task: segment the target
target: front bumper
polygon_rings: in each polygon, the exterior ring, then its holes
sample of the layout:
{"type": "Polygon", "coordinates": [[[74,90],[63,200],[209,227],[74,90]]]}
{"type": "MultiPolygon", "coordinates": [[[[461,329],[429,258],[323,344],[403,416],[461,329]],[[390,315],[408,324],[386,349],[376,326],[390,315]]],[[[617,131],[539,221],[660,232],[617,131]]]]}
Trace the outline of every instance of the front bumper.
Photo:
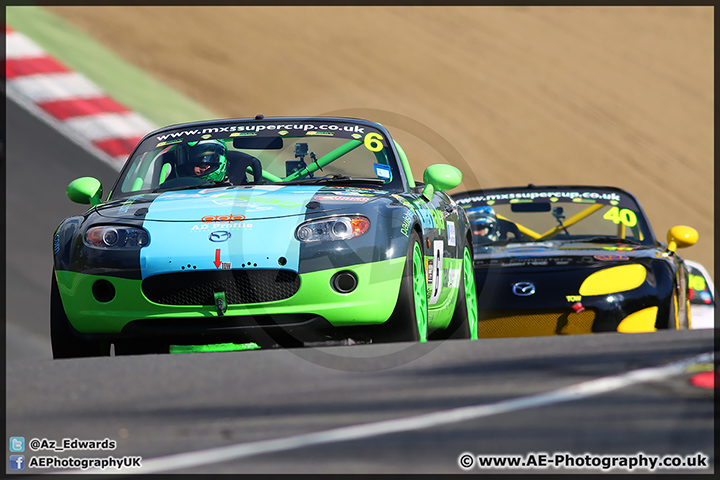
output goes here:
{"type": "Polygon", "coordinates": [[[236,331],[256,329],[265,322],[269,328],[278,323],[274,318],[290,318],[299,315],[318,317],[332,327],[367,326],[381,324],[389,318],[396,304],[405,261],[404,257],[382,261],[300,274],[300,286],[296,293],[289,298],[275,301],[247,304],[229,304],[223,316],[214,305],[168,305],[151,302],[143,293],[141,281],[103,275],[91,275],[67,271],[56,271],[59,290],[64,309],[71,324],[80,334],[120,334],[137,327],[130,326],[131,322],[152,321],[156,325],[165,325],[171,332],[173,323],[178,325],[178,331],[182,330],[182,325],[193,324],[196,331],[206,325],[210,328],[217,325],[219,318],[238,319],[245,317],[245,321],[236,321],[236,331]],[[358,282],[356,289],[350,293],[339,293],[331,287],[330,280],[335,273],[348,270],[357,274],[358,282]]]}
{"type": "Polygon", "coordinates": [[[536,268],[475,269],[475,280],[477,288],[479,337],[506,337],[581,334],[603,332],[639,332],[668,327],[669,305],[672,300],[671,279],[658,268],[655,272],[648,269],[647,279],[638,288],[597,295],[579,295],[580,289],[584,280],[599,269],[587,268],[536,268]],[[513,287],[519,284],[532,285],[534,293],[515,292],[513,287]]]}
{"type": "Polygon", "coordinates": [[[541,309],[515,310],[478,310],[479,338],[519,337],[584,334],[606,332],[634,333],[655,331],[657,323],[658,306],[650,306],[632,312],[617,311],[611,312],[595,307],[584,307],[576,312],[573,308],[541,309]]]}

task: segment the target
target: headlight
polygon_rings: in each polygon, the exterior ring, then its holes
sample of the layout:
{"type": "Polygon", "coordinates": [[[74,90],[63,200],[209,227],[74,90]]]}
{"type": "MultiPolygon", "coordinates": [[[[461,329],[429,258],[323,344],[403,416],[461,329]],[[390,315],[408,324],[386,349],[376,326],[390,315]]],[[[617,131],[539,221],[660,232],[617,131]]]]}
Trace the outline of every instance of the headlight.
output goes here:
{"type": "Polygon", "coordinates": [[[367,232],[371,223],[367,218],[360,216],[354,216],[352,217],[336,217],[310,221],[304,223],[297,227],[295,237],[301,242],[345,240],[357,237],[367,232]]]}
{"type": "Polygon", "coordinates": [[[84,238],[87,245],[100,248],[141,248],[145,246],[149,243],[149,235],[144,229],[135,227],[115,226],[97,226],[87,230],[84,238]]]}

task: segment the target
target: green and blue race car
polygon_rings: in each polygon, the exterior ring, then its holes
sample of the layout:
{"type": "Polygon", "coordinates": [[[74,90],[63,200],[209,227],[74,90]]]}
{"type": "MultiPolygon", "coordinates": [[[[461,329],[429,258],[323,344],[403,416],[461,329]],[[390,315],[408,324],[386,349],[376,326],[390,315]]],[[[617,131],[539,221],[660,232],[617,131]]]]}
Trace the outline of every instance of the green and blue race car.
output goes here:
{"type": "Polygon", "coordinates": [[[115,354],[233,349],[249,345],[261,347],[427,340],[437,338],[477,338],[477,311],[474,282],[472,233],[466,214],[445,191],[457,187],[463,177],[457,168],[441,163],[426,168],[422,183],[415,180],[404,152],[383,126],[369,121],[346,118],[266,118],[260,115],[254,118],[205,121],[164,127],[145,136],[130,156],[105,200],[99,180],[89,177],[78,178],[67,187],[68,198],[91,207],[83,214],[66,218],[54,232],[54,263],[51,294],[51,337],[54,358],[109,355],[113,344],[115,354]]]}

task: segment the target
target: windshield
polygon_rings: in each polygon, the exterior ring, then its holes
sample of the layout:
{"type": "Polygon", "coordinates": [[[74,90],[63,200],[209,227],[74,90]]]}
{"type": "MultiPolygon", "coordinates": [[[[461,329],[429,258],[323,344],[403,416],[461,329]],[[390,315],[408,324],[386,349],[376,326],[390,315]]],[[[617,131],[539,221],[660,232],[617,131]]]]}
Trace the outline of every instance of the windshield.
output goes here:
{"type": "Polygon", "coordinates": [[[569,242],[586,242],[631,245],[638,244],[652,246],[654,239],[641,208],[632,197],[615,190],[587,189],[589,190],[523,191],[517,192],[485,190],[479,195],[463,198],[456,198],[457,202],[465,208],[473,229],[473,244],[478,247],[524,242],[554,241],[569,242]]]}
{"type": "Polygon", "coordinates": [[[397,160],[390,145],[391,140],[383,130],[364,123],[334,119],[330,120],[270,120],[230,121],[226,123],[213,122],[206,125],[181,126],[176,130],[164,131],[145,139],[125,165],[111,195],[112,200],[142,193],[212,186],[254,184],[327,184],[360,185],[392,191],[401,191],[403,185],[397,160]]]}

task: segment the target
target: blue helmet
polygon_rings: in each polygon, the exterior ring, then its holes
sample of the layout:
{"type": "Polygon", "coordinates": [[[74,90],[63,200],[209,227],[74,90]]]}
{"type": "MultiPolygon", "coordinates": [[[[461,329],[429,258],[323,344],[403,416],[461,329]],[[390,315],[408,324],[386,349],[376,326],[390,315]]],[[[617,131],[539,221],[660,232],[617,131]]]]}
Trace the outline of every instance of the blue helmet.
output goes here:
{"type": "Polygon", "coordinates": [[[473,230],[473,238],[479,243],[485,243],[498,241],[499,235],[499,231],[498,222],[495,211],[490,206],[482,206],[468,209],[467,213],[473,230]]]}

